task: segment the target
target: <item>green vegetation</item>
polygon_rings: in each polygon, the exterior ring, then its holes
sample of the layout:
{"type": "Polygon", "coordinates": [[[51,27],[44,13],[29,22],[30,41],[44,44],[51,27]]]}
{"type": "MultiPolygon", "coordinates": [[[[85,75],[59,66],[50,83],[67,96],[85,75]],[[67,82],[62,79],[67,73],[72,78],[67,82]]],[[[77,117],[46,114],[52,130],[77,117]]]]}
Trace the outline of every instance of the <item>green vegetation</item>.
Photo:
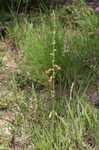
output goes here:
{"type": "Polygon", "coordinates": [[[44,12],[31,12],[26,17],[26,14],[17,14],[17,17],[13,18],[11,26],[6,27],[6,36],[1,38],[0,55],[0,62],[1,72],[0,70],[1,79],[0,90],[5,87],[8,89],[4,93],[0,92],[0,125],[0,150],[8,150],[12,149],[27,150],[31,149],[32,150],[98,150],[99,144],[98,145],[99,133],[98,129],[99,127],[99,115],[98,102],[99,98],[98,96],[99,88],[98,84],[99,78],[99,62],[98,58],[99,54],[99,13],[82,2],[80,2],[74,5],[68,7],[64,6],[54,9],[48,9],[44,12]],[[3,128],[7,130],[7,134],[4,134],[3,128]],[[7,123],[7,127],[3,126],[7,123]]]}

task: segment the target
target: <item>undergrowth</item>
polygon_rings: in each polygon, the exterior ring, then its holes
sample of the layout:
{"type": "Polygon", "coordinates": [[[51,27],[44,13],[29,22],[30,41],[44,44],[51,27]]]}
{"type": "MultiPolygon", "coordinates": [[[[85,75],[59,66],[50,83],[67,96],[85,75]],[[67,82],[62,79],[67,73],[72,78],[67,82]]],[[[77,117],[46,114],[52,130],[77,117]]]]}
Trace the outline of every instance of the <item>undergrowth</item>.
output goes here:
{"type": "MultiPolygon", "coordinates": [[[[98,17],[94,11],[89,9],[86,7],[81,7],[80,9],[76,8],[71,8],[69,9],[73,11],[69,14],[68,18],[72,17],[72,21],[70,22],[66,20],[67,22],[63,27],[61,22],[62,14],[60,13],[61,16],[59,17],[56,15],[60,12],[55,11],[56,21],[55,20],[56,24],[55,44],[56,54],[55,63],[60,65],[62,69],[61,70],[56,76],[57,80],[61,78],[63,82],[67,80],[75,80],[82,70],[88,70],[88,69],[93,72],[94,68],[97,68],[99,63],[98,60],[98,56],[99,54],[98,49],[99,45],[98,42],[99,38],[98,31],[99,20],[98,17]]],[[[47,76],[43,73],[46,69],[51,67],[51,55],[53,48],[53,44],[52,46],[53,40],[53,21],[52,12],[49,16],[41,14],[41,19],[40,23],[35,26],[32,22],[30,23],[27,19],[23,19],[23,22],[19,24],[15,22],[14,26],[10,28],[8,28],[9,36],[16,41],[16,45],[17,45],[19,49],[23,50],[23,58],[21,66],[20,64],[22,74],[28,74],[30,78],[34,81],[41,82],[39,83],[45,85],[45,81],[47,80],[47,76]]],[[[66,13],[65,15],[67,20],[67,7],[66,10],[62,8],[66,13]]]]}
{"type": "MultiPolygon", "coordinates": [[[[12,122],[7,119],[0,117],[0,119],[8,123],[9,130],[12,136],[10,142],[3,136],[2,144],[8,149],[13,148],[21,144],[21,149],[27,150],[30,148],[34,150],[98,150],[99,144],[98,145],[99,134],[98,130],[99,126],[99,111],[91,103],[87,101],[86,92],[90,85],[91,80],[96,77],[93,75],[98,75],[98,68],[99,60],[98,62],[99,50],[98,52],[99,44],[99,36],[98,29],[99,21],[98,14],[83,3],[80,3],[80,5],[67,7],[65,6],[59,9],[60,10],[55,9],[54,11],[45,13],[47,14],[42,13],[38,16],[40,20],[35,25],[34,20],[30,22],[27,18],[23,18],[21,22],[15,18],[13,26],[7,28],[8,37],[11,42],[15,44],[17,50],[21,51],[21,59],[19,63],[17,54],[16,61],[18,64],[18,68],[11,74],[11,89],[14,94],[10,96],[12,100],[8,101],[8,105],[7,110],[11,112],[11,113],[14,118],[12,122]],[[83,82],[87,86],[83,88],[83,82]],[[68,97],[65,96],[68,91],[68,97]]],[[[7,98],[6,94],[4,98],[7,98]]],[[[1,136],[1,130],[0,133],[1,136]]]]}

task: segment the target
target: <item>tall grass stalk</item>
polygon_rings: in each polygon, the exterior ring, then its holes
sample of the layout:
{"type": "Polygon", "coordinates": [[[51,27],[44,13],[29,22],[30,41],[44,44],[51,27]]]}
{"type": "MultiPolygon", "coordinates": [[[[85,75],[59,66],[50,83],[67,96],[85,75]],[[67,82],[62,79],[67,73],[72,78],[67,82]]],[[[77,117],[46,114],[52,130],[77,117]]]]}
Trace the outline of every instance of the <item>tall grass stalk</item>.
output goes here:
{"type": "Polygon", "coordinates": [[[55,56],[56,50],[55,45],[56,45],[55,41],[56,31],[56,26],[55,17],[55,13],[53,9],[53,44],[52,42],[53,48],[53,53],[49,55],[52,55],[52,79],[53,77],[52,84],[52,97],[55,97],[55,56]]]}
{"type": "Polygon", "coordinates": [[[53,30],[52,37],[53,35],[52,39],[53,38],[52,44],[53,48],[52,53],[49,54],[52,56],[52,88],[51,93],[52,107],[52,111],[50,113],[49,118],[53,117],[52,118],[52,121],[50,131],[52,133],[51,136],[51,143],[53,146],[53,141],[54,139],[53,138],[54,134],[53,136],[54,130],[55,116],[51,114],[54,112],[56,100],[55,93],[55,60],[56,46],[55,48],[56,44],[55,38],[56,34],[56,23],[55,19],[56,21],[54,9],[52,13],[53,25],[53,30]]]}

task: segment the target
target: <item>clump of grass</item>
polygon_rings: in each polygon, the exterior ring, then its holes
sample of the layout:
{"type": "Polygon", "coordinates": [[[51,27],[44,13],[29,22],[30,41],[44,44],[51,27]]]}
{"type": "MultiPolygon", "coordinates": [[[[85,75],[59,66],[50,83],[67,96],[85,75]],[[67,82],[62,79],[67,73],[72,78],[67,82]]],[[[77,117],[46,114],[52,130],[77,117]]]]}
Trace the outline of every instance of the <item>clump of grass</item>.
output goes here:
{"type": "Polygon", "coordinates": [[[56,149],[72,149],[72,148],[76,150],[78,147],[78,149],[82,149],[87,148],[85,149],[90,149],[94,148],[96,144],[97,138],[96,136],[92,136],[94,131],[95,134],[98,126],[98,121],[95,116],[95,119],[93,116],[92,108],[87,104],[85,108],[85,106],[80,99],[80,103],[78,102],[74,104],[74,102],[72,103],[72,107],[70,106],[71,104],[67,104],[67,108],[66,113],[65,111],[62,118],[61,115],[63,114],[59,115],[55,112],[51,112],[53,113],[50,115],[54,115],[54,134],[50,129],[50,124],[49,124],[45,121],[46,123],[44,124],[43,120],[42,123],[43,127],[39,128],[40,126],[38,125],[38,129],[36,126],[35,130],[34,135],[38,135],[34,140],[33,142],[36,148],[39,149],[39,148],[42,149],[56,149]],[[36,131],[40,131],[42,130],[41,134],[35,134],[39,132],[36,131]],[[92,137],[91,141],[90,140],[90,139],[91,135],[92,137]],[[75,109],[75,105],[76,107],[78,109],[75,109]],[[93,128],[95,129],[93,132],[93,128]],[[93,142],[91,143],[89,142],[93,142]]]}
{"type": "Polygon", "coordinates": [[[29,94],[24,91],[23,96],[22,94],[20,98],[16,93],[16,89],[15,82],[14,83],[13,89],[15,92],[14,98],[16,99],[13,103],[12,111],[15,115],[14,121],[13,119],[13,124],[9,123],[10,131],[13,136],[14,136],[15,141],[15,145],[18,137],[23,144],[24,142],[24,147],[28,148],[31,144],[31,148],[43,150],[50,149],[54,150],[55,149],[59,150],[62,149],[72,149],[76,150],[77,149],[81,150],[86,149],[90,150],[89,149],[93,150],[98,148],[98,142],[99,134],[98,130],[99,124],[99,114],[98,109],[96,109],[87,102],[81,97],[78,96],[75,98],[72,97],[73,88],[70,93],[71,97],[71,98],[69,102],[64,100],[61,96],[61,103],[59,104],[56,103],[55,109],[52,112],[51,104],[51,100],[49,103],[49,99],[46,95],[46,101],[45,101],[36,95],[34,87],[32,90],[32,95],[30,98],[29,94]],[[25,143],[30,143],[28,144],[25,143]]]}
{"type": "MultiPolygon", "coordinates": [[[[56,74],[57,81],[60,77],[63,81],[71,80],[74,81],[77,77],[77,76],[81,71],[82,70],[86,70],[89,68],[90,72],[91,71],[98,66],[98,49],[99,45],[98,43],[99,37],[97,32],[98,24],[99,24],[98,17],[93,11],[91,12],[86,8],[87,9],[82,8],[80,13],[80,9],[78,14],[78,9],[74,9],[74,19],[75,17],[74,25],[73,23],[66,27],[69,27],[67,28],[62,26],[60,20],[57,16],[56,19],[55,49],[57,49],[56,54],[55,64],[59,64],[62,68],[60,73],[56,74]],[[78,26],[78,27],[75,28],[75,21],[78,26]],[[94,36],[94,41],[92,37],[92,36],[94,36]]],[[[48,80],[48,76],[43,72],[48,68],[51,68],[51,55],[53,47],[52,42],[53,44],[53,18],[50,14],[50,18],[46,19],[46,16],[42,17],[41,18],[41,23],[36,25],[35,28],[33,22],[29,23],[25,18],[25,22],[21,24],[16,24],[12,30],[12,39],[14,35],[14,38],[19,48],[23,50],[23,62],[21,66],[22,75],[23,74],[28,74],[28,75],[34,82],[38,82],[43,85],[45,85],[45,81],[48,80]]],[[[56,17],[57,15],[57,10],[55,15],[56,17]]]]}

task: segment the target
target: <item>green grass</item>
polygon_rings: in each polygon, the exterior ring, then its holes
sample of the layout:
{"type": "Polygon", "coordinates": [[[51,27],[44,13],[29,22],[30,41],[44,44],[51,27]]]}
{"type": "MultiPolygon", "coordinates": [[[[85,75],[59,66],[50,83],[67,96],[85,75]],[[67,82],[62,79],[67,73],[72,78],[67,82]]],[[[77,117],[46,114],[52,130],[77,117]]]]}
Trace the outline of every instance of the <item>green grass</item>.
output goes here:
{"type": "MultiPolygon", "coordinates": [[[[18,65],[17,69],[9,73],[9,69],[8,68],[9,77],[8,84],[10,88],[11,95],[5,94],[0,98],[9,105],[5,109],[0,111],[10,113],[11,121],[5,117],[0,116],[0,119],[8,124],[9,131],[12,137],[9,139],[3,135],[2,138],[2,143],[0,149],[5,149],[9,150],[16,147],[20,149],[28,150],[30,147],[34,150],[98,150],[99,144],[98,145],[99,134],[98,130],[99,126],[99,111],[92,103],[87,100],[86,95],[87,91],[92,88],[95,90],[99,90],[96,83],[94,86],[94,80],[98,78],[98,66],[99,62],[98,58],[99,54],[98,47],[99,49],[99,35],[98,31],[99,21],[98,14],[83,3],[80,3],[80,5],[72,6],[69,8],[64,7],[57,10],[55,8],[54,13],[50,11],[45,14],[41,13],[36,18],[31,17],[31,22],[25,17],[18,20],[16,18],[12,26],[7,28],[7,34],[10,42],[14,44],[19,54],[15,56],[15,60],[18,65]],[[50,74],[45,74],[45,70],[50,68],[51,70],[50,74]],[[52,83],[47,83],[51,75],[53,78],[52,83]],[[61,70],[56,69],[55,65],[60,65],[61,70]],[[54,92],[54,96],[52,96],[52,92],[54,92]],[[66,94],[68,94],[68,98],[66,98],[66,94]]],[[[2,59],[3,55],[0,55],[0,62],[3,68],[2,59]]],[[[0,136],[3,134],[0,130],[0,136]]]]}
{"type": "MultiPolygon", "coordinates": [[[[21,142],[24,141],[24,147],[28,150],[28,144],[25,144],[29,142],[29,145],[31,145],[37,150],[44,150],[48,149],[48,150],[52,149],[52,150],[56,149],[58,150],[62,149],[63,150],[67,149],[74,150],[78,149],[82,150],[87,149],[93,150],[94,148],[98,149],[98,142],[99,134],[98,130],[99,126],[99,110],[95,108],[82,97],[74,97],[76,98],[71,97],[71,99],[69,102],[63,99],[62,97],[60,103],[56,102],[54,111],[52,110],[51,105],[51,101],[46,95],[46,99],[43,99],[36,95],[36,94],[33,88],[32,90],[31,97],[29,93],[25,92],[21,96],[21,97],[16,93],[16,89],[15,84],[13,88],[14,92],[14,101],[10,104],[9,105],[11,111],[14,116],[14,118],[13,123],[8,123],[11,134],[15,137],[15,142],[16,144],[16,139],[19,138],[21,142]]],[[[3,120],[5,120],[4,117],[3,120]]]]}
{"type": "MultiPolygon", "coordinates": [[[[99,42],[98,27],[99,23],[98,16],[94,11],[90,12],[87,7],[79,9],[78,11],[78,8],[70,8],[73,12],[68,16],[67,14],[68,12],[66,8],[63,9],[63,10],[67,20],[67,16],[73,21],[65,23],[64,28],[62,25],[61,21],[62,17],[61,10],[60,11],[60,16],[58,15],[59,13],[56,9],[55,16],[56,16],[55,23],[55,48],[56,50],[55,63],[61,66],[62,69],[61,69],[60,73],[56,73],[57,78],[61,78],[63,82],[64,81],[73,79],[74,81],[82,70],[88,70],[88,67],[91,71],[95,70],[92,68],[97,68],[99,63],[98,60],[99,51],[98,53],[99,42]]],[[[47,80],[47,76],[44,73],[45,70],[52,67],[52,58],[51,54],[53,50],[53,35],[54,29],[53,22],[54,22],[52,14],[46,15],[41,14],[40,23],[35,26],[34,23],[30,22],[26,19],[22,20],[24,21],[20,23],[19,24],[15,22],[14,26],[7,30],[9,31],[10,37],[16,41],[17,42],[15,42],[18,48],[23,50],[23,62],[20,66],[22,74],[26,74],[28,73],[29,78],[30,78],[35,82],[41,82],[39,83],[45,85],[45,81],[47,80]]]]}

